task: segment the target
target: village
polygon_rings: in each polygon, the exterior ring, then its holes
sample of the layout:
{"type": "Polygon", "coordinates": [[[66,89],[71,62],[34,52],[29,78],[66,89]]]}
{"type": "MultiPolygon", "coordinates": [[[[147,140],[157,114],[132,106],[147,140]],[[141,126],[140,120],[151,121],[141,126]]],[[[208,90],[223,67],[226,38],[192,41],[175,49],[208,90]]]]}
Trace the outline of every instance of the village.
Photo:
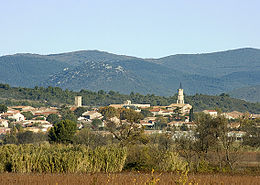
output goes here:
{"type": "MultiPolygon", "coordinates": [[[[150,106],[150,104],[137,104],[133,103],[129,100],[127,100],[122,104],[111,104],[108,106],[117,109],[123,108],[132,109],[143,114],[143,117],[137,124],[144,129],[144,134],[151,134],[173,132],[172,139],[176,139],[184,137],[194,138],[195,130],[197,126],[194,120],[194,116],[193,107],[189,104],[185,104],[184,99],[184,94],[181,85],[178,91],[178,98],[175,104],[173,104],[166,106],[150,106]]],[[[55,107],[44,107],[36,108],[29,106],[13,106],[8,107],[7,111],[0,114],[0,137],[4,137],[6,134],[10,134],[11,130],[14,126],[23,128],[23,131],[30,131],[36,133],[47,133],[53,125],[49,119],[54,115],[61,118],[61,112],[59,108],[55,107]]],[[[83,110],[83,112],[77,115],[77,127],[79,130],[85,127],[88,127],[101,134],[109,134],[109,131],[105,129],[107,123],[103,115],[99,112],[100,107],[94,107],[90,108],[82,105],[82,96],[75,96],[75,105],[69,107],[69,111],[83,110]]],[[[233,137],[240,142],[246,133],[240,130],[240,124],[239,119],[245,118],[252,119],[259,118],[260,114],[247,114],[236,111],[223,113],[216,110],[205,110],[202,112],[216,118],[219,114],[230,120],[228,125],[229,129],[228,136],[233,137]]],[[[109,119],[118,124],[122,121],[117,116],[109,119]]]]}

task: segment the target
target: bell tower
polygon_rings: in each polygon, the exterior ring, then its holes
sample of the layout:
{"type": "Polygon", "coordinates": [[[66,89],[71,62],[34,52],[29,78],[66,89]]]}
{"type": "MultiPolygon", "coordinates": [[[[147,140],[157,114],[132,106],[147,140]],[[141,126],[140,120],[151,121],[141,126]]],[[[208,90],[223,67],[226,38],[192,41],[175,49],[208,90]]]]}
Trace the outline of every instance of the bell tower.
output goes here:
{"type": "Polygon", "coordinates": [[[82,105],[82,96],[75,96],[75,106],[77,107],[81,107],[82,105]]]}
{"type": "Polygon", "coordinates": [[[178,95],[177,104],[184,104],[184,97],[182,85],[180,82],[180,86],[178,90],[178,95]]]}

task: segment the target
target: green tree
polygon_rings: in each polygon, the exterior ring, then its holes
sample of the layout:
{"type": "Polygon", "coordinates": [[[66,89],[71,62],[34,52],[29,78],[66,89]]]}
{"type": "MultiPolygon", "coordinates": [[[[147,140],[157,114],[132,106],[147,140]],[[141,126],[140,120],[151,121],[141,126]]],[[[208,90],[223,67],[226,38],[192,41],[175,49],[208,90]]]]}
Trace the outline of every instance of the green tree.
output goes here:
{"type": "Polygon", "coordinates": [[[63,105],[59,111],[61,115],[63,120],[70,120],[76,122],[77,120],[77,118],[73,111],[71,111],[69,107],[64,106],[63,105]]]}
{"type": "Polygon", "coordinates": [[[109,120],[106,120],[106,129],[112,133],[115,138],[119,141],[122,146],[125,146],[131,144],[139,143],[143,143],[143,144],[148,142],[147,136],[145,135],[144,134],[144,130],[138,123],[142,117],[142,115],[132,109],[127,109],[123,108],[118,110],[120,113],[120,123],[116,123],[109,120]],[[121,121],[123,120],[127,121],[125,122],[121,121]]]}
{"type": "Polygon", "coordinates": [[[192,107],[189,112],[189,120],[190,122],[194,121],[195,117],[194,116],[194,112],[193,107],[192,107]]]}
{"type": "Polygon", "coordinates": [[[152,117],[153,115],[150,111],[146,109],[142,109],[140,113],[144,116],[142,117],[152,117]]]}
{"type": "Polygon", "coordinates": [[[19,132],[24,130],[23,129],[23,128],[21,124],[15,124],[15,127],[19,132]]]}
{"type": "Polygon", "coordinates": [[[70,120],[74,122],[77,122],[77,118],[75,114],[72,112],[70,113],[64,114],[62,117],[63,120],[70,120]]]}
{"type": "Polygon", "coordinates": [[[54,113],[50,114],[49,114],[46,120],[51,123],[53,124],[57,123],[60,119],[58,115],[56,114],[52,114],[54,113]]]}
{"type": "Polygon", "coordinates": [[[243,138],[243,144],[246,145],[253,147],[260,147],[260,126],[259,128],[260,123],[260,119],[255,119],[257,120],[249,120],[247,124],[243,126],[243,130],[246,131],[246,135],[243,138]]]}
{"type": "Polygon", "coordinates": [[[228,128],[228,120],[223,116],[220,115],[213,119],[213,120],[218,126],[218,140],[221,147],[215,146],[216,150],[216,153],[218,153],[218,156],[222,156],[220,155],[224,156],[218,159],[220,159],[219,164],[220,170],[222,167],[222,163],[224,163],[225,167],[229,167],[232,171],[234,165],[237,161],[239,158],[239,154],[238,149],[240,148],[234,145],[235,139],[236,138],[232,136],[228,136],[229,129],[228,128]]]}
{"type": "Polygon", "coordinates": [[[168,126],[167,125],[168,120],[167,122],[168,119],[162,116],[160,116],[156,118],[155,125],[155,129],[162,129],[168,126]]]}
{"type": "Polygon", "coordinates": [[[102,124],[102,121],[99,119],[94,119],[91,124],[92,124],[92,125],[94,129],[98,129],[102,124]]]}
{"type": "Polygon", "coordinates": [[[121,109],[120,115],[120,119],[122,120],[126,120],[131,123],[137,123],[143,118],[142,114],[139,113],[132,109],[128,109],[122,108],[124,109],[121,109]]]}
{"type": "Polygon", "coordinates": [[[31,131],[26,131],[24,132],[18,132],[17,135],[18,143],[21,144],[37,143],[40,142],[47,141],[47,139],[46,134],[42,133],[35,133],[31,131]]]}
{"type": "Polygon", "coordinates": [[[6,105],[2,104],[0,104],[0,113],[8,112],[7,111],[8,109],[6,105]]]}
{"type": "Polygon", "coordinates": [[[195,136],[197,139],[197,140],[196,144],[198,153],[203,157],[208,153],[209,148],[215,145],[217,141],[217,139],[219,135],[218,130],[218,126],[217,122],[213,121],[213,119],[209,114],[199,113],[195,115],[195,121],[197,125],[197,127],[195,131],[195,136]]]}
{"type": "Polygon", "coordinates": [[[13,125],[11,129],[11,132],[5,135],[3,140],[4,142],[4,144],[17,144],[18,141],[16,136],[17,132],[17,128],[13,125]]]}
{"type": "Polygon", "coordinates": [[[22,113],[28,121],[29,120],[30,120],[35,116],[31,113],[33,112],[28,111],[26,112],[22,112],[22,113]]]}
{"type": "Polygon", "coordinates": [[[116,116],[117,117],[119,117],[119,113],[117,109],[113,107],[107,106],[108,107],[103,107],[99,109],[99,112],[103,115],[105,119],[109,119],[116,116]]]}
{"type": "Polygon", "coordinates": [[[88,111],[88,108],[84,107],[78,107],[74,112],[74,114],[78,117],[80,117],[84,112],[88,111]]]}
{"type": "Polygon", "coordinates": [[[180,128],[181,131],[187,131],[188,129],[187,125],[186,124],[182,124],[180,128]]]}
{"type": "Polygon", "coordinates": [[[112,142],[112,136],[103,136],[100,134],[92,132],[89,128],[84,128],[80,130],[76,133],[76,134],[74,138],[74,142],[72,143],[78,144],[82,144],[92,148],[96,148],[98,146],[102,146],[107,145],[107,144],[112,142]]]}
{"type": "Polygon", "coordinates": [[[77,127],[76,123],[70,120],[62,120],[58,122],[50,129],[49,134],[49,140],[52,144],[52,142],[61,143],[71,143],[73,142],[73,138],[76,132],[77,127]]]}
{"type": "Polygon", "coordinates": [[[126,146],[132,144],[147,144],[149,141],[147,135],[144,134],[144,130],[142,126],[141,128],[140,125],[135,123],[122,123],[122,122],[118,125],[115,123],[111,121],[107,121],[106,128],[109,131],[113,134],[114,138],[118,140],[119,141],[121,146],[126,146]]]}

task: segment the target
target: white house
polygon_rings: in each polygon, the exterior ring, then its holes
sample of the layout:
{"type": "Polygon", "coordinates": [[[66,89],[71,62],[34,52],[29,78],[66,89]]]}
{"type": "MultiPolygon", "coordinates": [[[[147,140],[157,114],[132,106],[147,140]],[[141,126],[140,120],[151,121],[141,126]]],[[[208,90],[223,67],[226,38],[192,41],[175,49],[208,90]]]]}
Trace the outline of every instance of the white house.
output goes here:
{"type": "Polygon", "coordinates": [[[3,127],[8,128],[8,120],[2,119],[0,119],[0,127],[3,127]]]}
{"type": "Polygon", "coordinates": [[[41,126],[41,130],[42,132],[46,132],[52,127],[54,126],[51,124],[42,124],[41,126]]]}
{"type": "Polygon", "coordinates": [[[133,103],[129,100],[125,100],[123,104],[110,104],[109,106],[116,108],[122,108],[126,106],[130,106],[142,108],[149,108],[150,106],[150,104],[131,104],[133,103]]]}
{"type": "Polygon", "coordinates": [[[102,118],[102,114],[98,113],[100,112],[94,111],[88,111],[86,112],[85,112],[81,115],[84,117],[88,119],[101,119],[102,118]]]}
{"type": "Polygon", "coordinates": [[[217,117],[218,114],[216,110],[204,110],[203,113],[208,114],[213,117],[217,117]]]}
{"type": "Polygon", "coordinates": [[[10,119],[13,119],[18,122],[20,121],[24,121],[25,119],[24,115],[19,112],[21,111],[15,110],[8,110],[7,112],[1,115],[1,117],[6,117],[10,119]]]}
{"type": "Polygon", "coordinates": [[[240,141],[244,138],[242,137],[245,136],[246,132],[242,131],[230,131],[229,133],[228,131],[228,135],[227,133],[228,137],[232,137],[235,138],[236,141],[240,141]]]}

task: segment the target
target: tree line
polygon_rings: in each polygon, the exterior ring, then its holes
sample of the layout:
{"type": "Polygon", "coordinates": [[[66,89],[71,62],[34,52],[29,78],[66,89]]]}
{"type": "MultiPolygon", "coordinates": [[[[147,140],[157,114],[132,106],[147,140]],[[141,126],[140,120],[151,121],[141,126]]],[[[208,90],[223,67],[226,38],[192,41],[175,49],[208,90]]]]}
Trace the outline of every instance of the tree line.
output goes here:
{"type": "MultiPolygon", "coordinates": [[[[130,100],[134,103],[148,103],[152,106],[164,106],[169,105],[176,102],[177,98],[177,94],[167,97],[163,96],[159,96],[152,94],[143,95],[138,93],[133,92],[128,95],[113,91],[112,90],[108,92],[101,90],[97,92],[86,90],[82,90],[78,92],[71,91],[67,89],[65,90],[58,87],[45,87],[47,88],[37,86],[33,88],[11,87],[7,84],[0,84],[0,103],[8,105],[30,105],[35,107],[46,106],[52,106],[73,105],[75,96],[83,96],[83,105],[90,106],[106,106],[110,104],[117,104],[122,103],[126,100],[130,100]]],[[[201,111],[207,109],[213,109],[217,107],[221,109],[226,112],[235,110],[237,111],[255,113],[260,113],[260,103],[251,103],[241,100],[229,97],[228,94],[223,93],[217,96],[200,94],[190,95],[185,95],[185,103],[189,103],[194,107],[194,111],[201,111]]]]}

